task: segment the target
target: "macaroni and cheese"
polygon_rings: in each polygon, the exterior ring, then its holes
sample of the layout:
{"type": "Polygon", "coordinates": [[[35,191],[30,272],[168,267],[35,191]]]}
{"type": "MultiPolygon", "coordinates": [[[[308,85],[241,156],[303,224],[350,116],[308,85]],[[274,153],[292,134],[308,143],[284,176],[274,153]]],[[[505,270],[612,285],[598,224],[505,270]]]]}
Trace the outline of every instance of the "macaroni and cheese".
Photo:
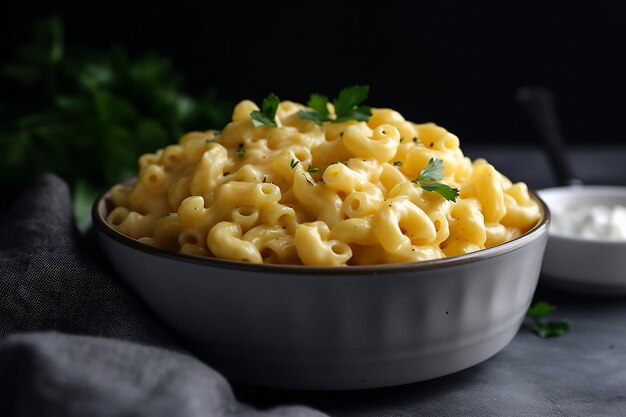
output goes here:
{"type": "Polygon", "coordinates": [[[368,122],[352,120],[319,125],[298,115],[306,106],[282,100],[276,113],[276,126],[254,126],[250,114],[258,109],[257,104],[246,100],[235,106],[231,122],[221,131],[192,132],[183,136],[178,143],[139,157],[139,177],[132,186],[116,185],[110,190],[114,207],[106,220],[114,229],[145,244],[186,254],[249,262],[330,266],[411,262],[464,254],[500,244],[523,234],[539,222],[540,210],[524,183],[513,184],[484,159],[472,161],[462,153],[457,136],[432,123],[418,124],[406,120],[395,110],[374,108],[368,122]],[[412,182],[432,160],[443,160],[444,171],[441,182],[459,190],[459,197],[453,202],[434,192],[427,191],[412,182]]]}

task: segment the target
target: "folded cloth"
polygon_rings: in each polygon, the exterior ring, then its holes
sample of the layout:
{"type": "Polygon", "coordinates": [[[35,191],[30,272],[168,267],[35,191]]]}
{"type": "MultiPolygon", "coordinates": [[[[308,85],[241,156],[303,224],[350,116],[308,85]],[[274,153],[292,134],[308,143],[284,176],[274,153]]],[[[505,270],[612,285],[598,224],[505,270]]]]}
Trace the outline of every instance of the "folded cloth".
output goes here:
{"type": "Polygon", "coordinates": [[[0,220],[0,339],[14,332],[52,330],[79,334],[109,337],[169,347],[175,346],[175,342],[154,318],[123,286],[106,266],[102,265],[98,257],[90,256],[87,245],[75,227],[68,187],[59,177],[47,175],[25,192],[9,211],[0,220]]]}
{"type": "Polygon", "coordinates": [[[236,401],[229,385],[221,375],[191,356],[164,349],[112,339],[87,336],[75,336],[53,333],[33,333],[10,336],[0,346],[0,416],[95,416],[178,417],[237,416],[244,417],[280,416],[321,417],[325,414],[300,406],[278,407],[266,412],[257,411],[236,401]]]}
{"type": "Polygon", "coordinates": [[[0,220],[0,416],[148,416],[152,417],[165,416],[323,416],[319,412],[303,407],[278,407],[261,413],[237,402],[228,383],[221,375],[185,352],[167,330],[121,283],[113,272],[90,251],[90,243],[80,235],[75,227],[67,184],[54,175],[46,175],[26,192],[0,220]]]}

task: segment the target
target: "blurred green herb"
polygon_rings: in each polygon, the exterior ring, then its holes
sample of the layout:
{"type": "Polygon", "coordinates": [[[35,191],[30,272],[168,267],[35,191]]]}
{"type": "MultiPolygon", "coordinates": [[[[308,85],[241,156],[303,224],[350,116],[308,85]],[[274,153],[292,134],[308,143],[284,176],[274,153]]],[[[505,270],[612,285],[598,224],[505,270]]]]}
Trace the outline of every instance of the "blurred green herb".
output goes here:
{"type": "Polygon", "coordinates": [[[548,321],[542,320],[557,309],[552,305],[546,302],[537,302],[529,308],[526,315],[531,321],[531,328],[533,332],[542,338],[561,336],[567,333],[571,327],[571,323],[567,320],[548,321]]]}
{"type": "Polygon", "coordinates": [[[82,226],[88,219],[90,205],[96,195],[113,184],[137,174],[137,156],[174,142],[186,131],[222,127],[228,120],[231,105],[219,101],[212,89],[198,99],[181,92],[182,78],[172,67],[168,59],[155,55],[133,58],[119,47],[106,52],[65,50],[63,25],[58,18],[47,18],[34,23],[32,40],[21,47],[15,61],[3,66],[2,73],[16,90],[15,97],[5,97],[0,104],[0,184],[4,193],[0,210],[43,172],[53,172],[63,177],[71,186],[78,220],[82,226]]]}

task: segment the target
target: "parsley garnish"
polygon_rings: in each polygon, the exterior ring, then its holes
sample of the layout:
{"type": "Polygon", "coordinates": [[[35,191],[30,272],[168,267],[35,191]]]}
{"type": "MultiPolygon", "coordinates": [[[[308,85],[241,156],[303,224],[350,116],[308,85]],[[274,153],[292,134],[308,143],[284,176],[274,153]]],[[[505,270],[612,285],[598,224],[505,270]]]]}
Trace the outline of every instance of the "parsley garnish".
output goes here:
{"type": "Polygon", "coordinates": [[[299,161],[297,160],[291,159],[290,164],[291,169],[293,169],[298,165],[299,161]]]}
{"type": "Polygon", "coordinates": [[[444,184],[434,182],[443,179],[444,172],[443,161],[440,159],[432,159],[431,157],[426,167],[421,170],[419,177],[411,181],[426,191],[437,192],[446,199],[454,202],[459,195],[459,190],[444,184]]]}
{"type": "Polygon", "coordinates": [[[312,186],[314,185],[313,183],[308,177],[305,173],[302,173],[303,176],[308,184],[312,186]]]}
{"type": "Polygon", "coordinates": [[[306,170],[308,171],[306,172],[313,173],[318,172],[321,170],[318,168],[310,168],[306,170]]]}
{"type": "Polygon", "coordinates": [[[527,317],[532,320],[532,331],[537,335],[542,338],[561,336],[565,334],[569,331],[571,324],[568,320],[547,321],[541,320],[546,316],[550,314],[555,310],[554,306],[546,302],[537,302],[530,307],[527,312],[527,317]]]}
{"type": "Polygon", "coordinates": [[[276,119],[276,113],[278,106],[280,102],[279,98],[275,94],[271,93],[263,100],[261,111],[252,111],[250,114],[254,127],[258,127],[263,125],[277,127],[276,119]]]}
{"type": "Polygon", "coordinates": [[[315,111],[300,111],[298,114],[301,118],[313,121],[321,125],[323,121],[330,121],[328,109],[327,105],[328,101],[328,97],[318,94],[311,94],[307,106],[313,109],[315,111]]]}
{"type": "Polygon", "coordinates": [[[240,144],[238,148],[235,153],[237,157],[243,158],[245,155],[245,149],[243,148],[243,144],[240,144]]]}
{"type": "Polygon", "coordinates": [[[420,175],[418,178],[419,181],[425,181],[430,182],[437,181],[443,178],[444,172],[443,160],[439,159],[433,159],[431,158],[425,168],[421,170],[420,175]]]}
{"type": "Polygon", "coordinates": [[[354,86],[341,90],[337,98],[332,101],[335,109],[335,119],[330,118],[327,106],[328,101],[328,97],[318,94],[312,94],[309,99],[307,106],[314,110],[306,111],[302,110],[297,113],[303,119],[312,121],[320,125],[326,122],[344,122],[349,120],[368,121],[372,115],[370,106],[360,105],[367,99],[369,91],[369,86],[354,86]]]}

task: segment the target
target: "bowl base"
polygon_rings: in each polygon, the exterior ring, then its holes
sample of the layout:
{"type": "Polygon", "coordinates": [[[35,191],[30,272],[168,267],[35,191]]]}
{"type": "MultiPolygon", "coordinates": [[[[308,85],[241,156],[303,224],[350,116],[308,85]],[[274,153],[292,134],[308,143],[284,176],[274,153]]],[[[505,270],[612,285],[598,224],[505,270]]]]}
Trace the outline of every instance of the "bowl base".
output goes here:
{"type": "Polygon", "coordinates": [[[490,336],[461,347],[457,346],[444,350],[399,358],[357,358],[348,361],[344,358],[335,358],[335,360],[307,360],[261,361],[259,357],[233,356],[213,351],[196,352],[202,357],[209,359],[209,364],[221,372],[232,382],[248,385],[279,389],[306,390],[352,390],[378,388],[414,383],[447,375],[466,369],[482,362],[499,352],[512,340],[521,325],[521,321],[517,321],[513,326],[509,326],[490,336]]]}

